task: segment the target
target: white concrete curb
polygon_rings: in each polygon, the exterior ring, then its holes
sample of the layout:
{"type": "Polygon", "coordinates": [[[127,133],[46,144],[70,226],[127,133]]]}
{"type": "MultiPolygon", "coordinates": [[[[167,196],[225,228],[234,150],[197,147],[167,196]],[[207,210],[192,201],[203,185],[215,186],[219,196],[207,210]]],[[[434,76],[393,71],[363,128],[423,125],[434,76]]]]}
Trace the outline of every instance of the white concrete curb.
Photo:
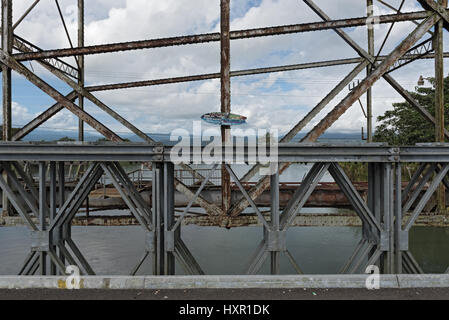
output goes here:
{"type": "MultiPolygon", "coordinates": [[[[220,289],[263,288],[350,288],[366,288],[365,283],[368,275],[301,275],[295,276],[288,275],[284,276],[139,276],[135,277],[125,276],[88,276],[80,278],[80,287],[84,289],[203,289],[207,288],[220,289]]],[[[380,288],[410,288],[449,287],[449,274],[429,274],[427,275],[380,275],[380,288]]],[[[66,289],[66,277],[56,276],[0,276],[0,289],[66,289]]]]}

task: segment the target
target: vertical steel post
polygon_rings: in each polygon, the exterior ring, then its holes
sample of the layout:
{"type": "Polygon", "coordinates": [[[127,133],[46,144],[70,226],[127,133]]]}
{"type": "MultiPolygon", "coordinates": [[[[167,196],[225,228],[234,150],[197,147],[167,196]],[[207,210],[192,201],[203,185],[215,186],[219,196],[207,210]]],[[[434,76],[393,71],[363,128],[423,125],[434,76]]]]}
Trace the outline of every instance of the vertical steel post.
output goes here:
{"type": "Polygon", "coordinates": [[[401,163],[397,162],[395,166],[395,190],[394,213],[395,217],[394,224],[394,232],[395,236],[394,240],[395,244],[394,249],[395,247],[395,262],[394,260],[395,268],[395,274],[402,274],[402,257],[401,246],[402,220],[402,182],[401,163]]]}
{"type": "MultiPolygon", "coordinates": [[[[50,162],[50,217],[50,221],[52,221],[56,218],[57,210],[57,205],[56,174],[56,162],[50,162]]],[[[58,241],[57,239],[53,239],[59,236],[58,230],[49,232],[49,249],[56,253],[57,248],[54,240],[58,241]]],[[[56,271],[57,271],[55,263],[51,260],[50,267],[50,275],[56,275],[56,271]]]]}
{"type": "MultiPolygon", "coordinates": [[[[12,111],[12,75],[11,68],[9,68],[4,64],[2,64],[2,98],[3,112],[2,135],[3,141],[10,141],[12,137],[12,119],[11,115],[12,111]]],[[[13,44],[12,14],[12,0],[2,0],[2,48],[3,54],[10,55],[12,54],[13,44]]],[[[3,216],[10,214],[10,204],[5,192],[4,194],[3,192],[2,201],[3,216]]],[[[5,181],[8,182],[6,174],[4,174],[5,181]]]]}
{"type": "MultiPolygon", "coordinates": [[[[2,103],[3,101],[3,120],[2,135],[4,141],[10,141],[12,132],[11,116],[12,96],[12,89],[11,91],[12,81],[11,68],[9,68],[4,64],[2,64],[2,76],[3,84],[2,88],[3,92],[2,103]]],[[[8,55],[12,55],[13,42],[12,19],[12,0],[2,0],[2,50],[4,54],[8,55]]]]}
{"type": "MultiPolygon", "coordinates": [[[[230,0],[221,0],[221,112],[227,113],[231,113],[231,92],[230,69],[230,0]]],[[[225,213],[229,210],[231,202],[231,180],[230,175],[223,165],[222,167],[221,173],[222,181],[221,185],[222,189],[222,208],[225,213]]],[[[221,126],[222,144],[229,143],[231,139],[230,134],[230,126],[221,126]]]]}
{"type": "Polygon", "coordinates": [[[381,194],[382,204],[381,211],[383,224],[387,239],[389,245],[386,252],[384,262],[384,272],[390,274],[394,273],[394,254],[394,228],[393,199],[394,185],[392,173],[392,167],[391,163],[381,163],[382,179],[381,194]]]}
{"type": "MultiPolygon", "coordinates": [[[[275,174],[271,175],[270,185],[271,197],[271,226],[273,231],[279,231],[280,227],[279,204],[279,173],[278,170],[275,174]]],[[[271,254],[271,274],[280,274],[280,263],[279,259],[280,253],[279,251],[272,251],[271,254]]]]}
{"type": "MultiPolygon", "coordinates": [[[[444,128],[445,130],[444,121],[444,78],[443,35],[443,20],[440,20],[435,26],[434,42],[435,58],[435,142],[444,142],[444,128]]],[[[446,211],[445,198],[445,188],[443,184],[440,184],[437,193],[437,211],[443,213],[446,211]]],[[[448,1],[446,0],[438,0],[439,4],[447,7],[448,1]]]]}
{"type": "MultiPolygon", "coordinates": [[[[373,131],[372,122],[372,88],[370,87],[367,91],[367,141],[368,143],[372,142],[372,135],[373,131]]],[[[368,52],[372,57],[375,53],[374,50],[374,25],[368,25],[368,52]]],[[[367,16],[371,18],[374,14],[373,9],[373,0],[367,0],[367,16]]],[[[373,69],[373,65],[367,65],[367,75],[370,75],[373,69]]]]}
{"type": "MultiPolygon", "coordinates": [[[[174,184],[174,164],[170,162],[164,164],[164,227],[164,233],[171,232],[175,222],[175,209],[174,205],[175,201],[174,184]]],[[[164,243],[164,275],[175,275],[175,257],[172,251],[167,251],[168,246],[164,243]]],[[[174,234],[178,234],[180,231],[181,225],[174,232],[174,234]]],[[[176,238],[170,240],[172,241],[175,246],[176,238]]]]}
{"type": "MultiPolygon", "coordinates": [[[[376,220],[380,222],[382,218],[381,214],[383,199],[382,192],[382,164],[378,163],[368,163],[368,206],[374,216],[376,220]]],[[[375,230],[368,226],[367,224],[362,227],[363,232],[362,237],[369,242],[378,241],[377,236],[374,235],[375,230]]],[[[383,257],[374,263],[379,266],[380,269],[382,269],[383,263],[383,257]]],[[[375,247],[367,254],[369,259],[375,252],[375,247]]]]}
{"type": "Polygon", "coordinates": [[[159,162],[153,164],[152,197],[153,222],[155,235],[155,245],[153,253],[153,275],[164,275],[164,227],[163,223],[164,213],[164,194],[164,190],[163,186],[164,180],[164,164],[159,162]]]}
{"type": "MultiPolygon", "coordinates": [[[[374,189],[375,191],[374,184],[375,180],[374,179],[374,163],[369,163],[367,164],[368,168],[368,183],[367,200],[367,204],[369,209],[373,212],[374,212],[374,204],[375,198],[374,189]]],[[[371,229],[367,223],[362,223],[362,236],[364,239],[368,239],[371,235],[371,229]]]]}
{"type": "MultiPolygon", "coordinates": [[[[45,162],[39,162],[39,227],[41,232],[46,231],[46,219],[48,215],[47,213],[46,196],[46,166],[45,162]]],[[[46,252],[42,251],[40,253],[39,259],[40,275],[46,275],[46,260],[47,256],[46,252]]]]}
{"type": "MultiPolygon", "coordinates": [[[[60,209],[63,205],[65,201],[65,163],[62,161],[58,163],[58,192],[59,190],[58,199],[58,208],[60,209]]],[[[65,237],[70,232],[66,230],[71,227],[70,226],[69,224],[65,224],[58,230],[59,238],[59,243],[62,245],[66,244],[65,243],[65,237]]],[[[65,258],[61,251],[59,251],[61,261],[65,264],[65,258]]]]}
{"type": "MultiPolygon", "coordinates": [[[[78,0],[78,47],[84,47],[84,0],[78,0]]],[[[80,55],[78,58],[78,64],[79,68],[78,73],[78,85],[84,88],[84,75],[85,77],[84,68],[84,55],[80,55]]],[[[84,122],[79,118],[79,136],[78,141],[84,141],[84,122]]],[[[79,107],[84,110],[84,99],[83,95],[79,94],[78,97],[79,107]]]]}

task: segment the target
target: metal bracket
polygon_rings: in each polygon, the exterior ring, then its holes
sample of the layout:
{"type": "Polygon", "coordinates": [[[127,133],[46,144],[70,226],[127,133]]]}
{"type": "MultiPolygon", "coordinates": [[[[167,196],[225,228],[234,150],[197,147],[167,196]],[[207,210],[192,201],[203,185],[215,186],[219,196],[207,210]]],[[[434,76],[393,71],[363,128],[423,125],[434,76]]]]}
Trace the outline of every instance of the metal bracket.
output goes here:
{"type": "Polygon", "coordinates": [[[47,231],[31,231],[31,250],[34,251],[42,252],[49,251],[49,232],[47,231]]]}
{"type": "Polygon", "coordinates": [[[145,251],[152,253],[156,252],[155,251],[155,242],[156,236],[154,231],[148,231],[145,236],[145,251]]]}
{"type": "Polygon", "coordinates": [[[381,231],[380,236],[380,242],[379,249],[382,251],[389,251],[390,249],[390,242],[389,233],[385,231],[381,231]]]}
{"type": "Polygon", "coordinates": [[[166,251],[170,252],[174,252],[175,250],[175,246],[177,242],[180,238],[180,228],[176,228],[173,232],[172,230],[165,231],[165,238],[164,236],[165,242],[165,247],[166,251]]]}
{"type": "Polygon", "coordinates": [[[155,148],[154,146],[153,152],[157,154],[153,156],[154,161],[163,161],[164,147],[162,146],[156,146],[155,148]]]}
{"type": "Polygon", "coordinates": [[[270,231],[266,232],[267,251],[274,252],[283,252],[287,250],[287,246],[286,241],[287,231],[283,230],[284,231],[270,231]]]}
{"type": "Polygon", "coordinates": [[[400,231],[399,234],[399,249],[402,251],[408,251],[409,249],[409,232],[407,231],[400,231]]]}

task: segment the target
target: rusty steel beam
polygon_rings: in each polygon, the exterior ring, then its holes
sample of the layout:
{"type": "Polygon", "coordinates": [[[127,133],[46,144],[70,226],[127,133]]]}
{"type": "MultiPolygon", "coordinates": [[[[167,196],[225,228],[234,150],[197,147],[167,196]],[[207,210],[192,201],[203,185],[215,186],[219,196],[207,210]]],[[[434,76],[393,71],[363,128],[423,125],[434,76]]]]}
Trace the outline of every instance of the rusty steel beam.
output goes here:
{"type": "MultiPolygon", "coordinates": [[[[40,60],[39,62],[41,65],[61,80],[63,81],[71,87],[78,93],[78,97],[85,97],[109,115],[146,142],[151,143],[156,143],[153,139],[128,121],[119,114],[110,108],[104,103],[93,95],[79,84],[68,77],[68,76],[58,69],[48,64],[43,64],[40,60]]],[[[21,130],[21,137],[29,133],[29,132],[49,119],[62,109],[60,104],[57,104],[51,107],[34,121],[34,120],[21,130]]],[[[182,164],[183,168],[190,171],[198,179],[202,180],[205,178],[187,165],[182,164]]],[[[84,120],[80,118],[80,122],[84,122],[84,120]]]]}
{"type": "MultiPolygon", "coordinates": [[[[39,60],[39,63],[54,67],[65,74],[73,78],[78,79],[78,69],[75,67],[60,59],[56,58],[49,59],[39,60]]],[[[33,44],[26,40],[16,35],[15,35],[13,44],[15,49],[21,52],[38,52],[42,51],[42,49],[33,44]]]]}
{"type": "MultiPolygon", "coordinates": [[[[91,92],[105,91],[123,89],[154,86],[187,82],[202,81],[216,79],[221,79],[221,73],[212,73],[208,74],[204,74],[149,80],[137,81],[89,86],[85,87],[85,89],[91,92]]],[[[341,59],[325,61],[280,66],[231,71],[230,76],[235,77],[282,72],[302,70],[307,69],[320,68],[343,65],[358,64],[367,60],[364,58],[349,58],[345,59],[341,59]]],[[[430,53],[419,58],[421,59],[434,59],[434,54],[430,53]]],[[[400,59],[402,60],[415,59],[417,55],[406,55],[400,59]]],[[[444,58],[449,58],[449,52],[444,52],[444,58]]],[[[377,61],[383,61],[386,56],[380,56],[377,61]]]]}
{"type": "Polygon", "coordinates": [[[449,14],[448,14],[446,6],[444,6],[440,3],[433,0],[418,0],[419,3],[427,10],[434,11],[440,15],[443,18],[444,28],[449,31],[449,14]]]}
{"type": "MultiPolygon", "coordinates": [[[[444,57],[443,59],[444,37],[443,32],[444,20],[442,19],[435,26],[435,34],[433,39],[434,43],[433,45],[435,52],[435,142],[445,143],[445,138],[444,134],[445,122],[444,109],[445,105],[444,82],[444,57]]],[[[443,183],[441,183],[438,188],[436,193],[437,195],[437,211],[440,213],[446,213],[445,187],[443,183]]],[[[438,0],[438,4],[446,8],[448,4],[448,0],[438,0]]]]}
{"type": "MultiPolygon", "coordinates": [[[[382,0],[377,0],[377,1],[385,6],[390,9],[397,13],[401,13],[401,10],[396,8],[391,5],[387,3],[382,0]]],[[[409,21],[415,24],[415,25],[419,25],[419,23],[417,21],[413,20],[409,21]]],[[[433,32],[431,31],[427,32],[431,35],[433,35],[433,32]]]]}
{"type": "MultiPolygon", "coordinates": [[[[82,120],[104,135],[106,138],[112,141],[124,141],[117,134],[112,134],[105,135],[105,128],[111,132],[112,132],[96,120],[93,118],[86,122],[86,116],[91,117],[81,109],[65,97],[61,95],[60,100],[54,99],[59,102],[48,109],[48,110],[20,130],[20,135],[22,137],[30,132],[39,125],[43,123],[61,110],[63,105],[82,120]],[[77,109],[71,109],[67,107],[68,102],[77,109]],[[77,114],[84,115],[81,117],[77,114]]],[[[102,109],[115,118],[140,137],[149,143],[154,143],[156,142],[118,114],[113,111],[103,103],[62,73],[58,70],[46,65],[43,67],[48,67],[50,71],[62,80],[74,88],[75,92],[68,95],[69,99],[76,99],[76,93],[81,94],[86,97],[102,109]]],[[[222,212],[214,205],[209,203],[200,197],[198,197],[197,202],[199,204],[209,213],[214,214],[219,211],[222,212]]],[[[189,191],[178,181],[176,187],[179,191],[184,193],[190,197],[193,193],[189,191]]],[[[191,172],[200,180],[204,179],[204,177],[188,166],[184,164],[182,167],[191,172]]],[[[34,74],[17,62],[18,65],[22,66],[25,72],[29,72],[30,76],[34,74]]],[[[45,91],[48,95],[52,91],[45,91]]],[[[30,78],[26,77],[31,81],[30,78]]]]}
{"type": "MultiPolygon", "coordinates": [[[[42,113],[36,117],[27,124],[17,131],[12,138],[12,141],[18,141],[29,134],[35,129],[48,120],[64,108],[64,107],[61,103],[57,102],[52,106],[42,113]]],[[[76,100],[77,96],[76,92],[72,90],[72,92],[64,97],[72,102],[76,100]]]]}
{"type": "MultiPolygon", "coordinates": [[[[84,78],[80,85],[80,77],[78,77],[78,83],[69,78],[65,72],[53,66],[42,61],[38,61],[43,67],[70,86],[77,92],[79,101],[83,101],[83,97],[85,97],[100,108],[143,140],[149,143],[156,143],[153,139],[133,125],[119,114],[114,111],[84,88],[83,89],[84,78]]],[[[20,139],[42,124],[53,116],[58,112],[63,109],[60,104],[57,103],[29,123],[16,134],[16,139],[20,139]]],[[[183,164],[182,167],[191,172],[197,178],[201,180],[205,178],[187,165],[183,164]]],[[[21,51],[30,51],[31,49],[26,46],[21,47],[21,51]]],[[[84,74],[84,70],[80,70],[79,75],[84,74]]],[[[85,123],[81,118],[78,122],[85,123]]],[[[30,47],[35,45],[29,43],[30,47]]],[[[84,60],[84,56],[81,62],[84,60]]],[[[84,62],[83,67],[84,69],[84,62]]]]}
{"type": "MultiPolygon", "coordinates": [[[[433,117],[413,99],[409,93],[404,89],[392,78],[388,75],[384,75],[384,77],[387,81],[394,88],[410,103],[431,121],[432,121],[433,117]]],[[[364,58],[371,63],[374,63],[374,57],[370,56],[367,52],[360,47],[340,29],[335,29],[336,32],[352,47],[358,52],[360,56],[364,58]]],[[[264,190],[269,187],[270,181],[268,178],[261,178],[258,182],[249,192],[250,197],[253,199],[257,198],[264,190]]],[[[249,204],[247,200],[242,198],[242,199],[233,205],[230,211],[230,216],[238,216],[249,204]]],[[[305,3],[324,20],[330,21],[330,18],[310,0],[304,0],[305,3]]],[[[284,163],[279,165],[280,174],[288,168],[290,164],[288,163],[284,163]]],[[[309,137],[310,131],[308,135],[300,141],[307,141],[305,138],[316,139],[320,136],[309,137]]],[[[409,48],[402,53],[402,55],[409,50],[414,43],[412,43],[409,48]]],[[[247,173],[247,174],[254,174],[254,170],[247,173]]],[[[312,142],[316,140],[308,140],[312,142]]],[[[388,57],[384,58],[388,60],[388,57]]],[[[400,57],[396,58],[400,60],[400,57]]],[[[430,30],[430,28],[426,31],[430,30]]]]}
{"type": "MultiPolygon", "coordinates": [[[[10,67],[4,64],[1,65],[2,73],[2,141],[10,141],[12,134],[12,71],[10,67]]],[[[1,23],[2,27],[2,55],[10,55],[13,51],[13,37],[12,22],[13,16],[12,12],[13,8],[12,0],[2,0],[2,19],[1,23]]],[[[3,210],[2,215],[6,216],[10,214],[11,208],[10,202],[4,191],[2,198],[2,206],[3,210]]],[[[9,178],[5,172],[3,172],[3,178],[6,184],[9,185],[9,178]]]]}
{"type": "MultiPolygon", "coordinates": [[[[110,108],[104,103],[97,98],[87,90],[83,86],[69,78],[64,72],[55,67],[38,60],[40,64],[54,75],[64,82],[77,92],[79,96],[87,98],[89,100],[117,121],[127,128],[132,132],[145,141],[150,143],[154,143],[154,140],[147,135],[125,119],[119,114],[110,108]]],[[[21,50],[26,51],[31,50],[24,46],[21,50]]],[[[50,117],[54,115],[53,113],[46,113],[50,117]]],[[[79,78],[82,72],[78,72],[78,78],[79,78]]],[[[41,117],[40,120],[45,120],[45,117],[41,117]]],[[[52,109],[52,110],[56,110],[56,107],[52,109]]],[[[82,121],[84,119],[79,119],[82,121]]],[[[46,118],[47,120],[50,118],[46,118]]]]}
{"type": "MultiPolygon", "coordinates": [[[[78,0],[78,46],[81,47],[85,45],[84,40],[84,32],[85,34],[84,26],[85,22],[84,21],[85,14],[84,13],[84,0],[78,0]]],[[[84,88],[85,82],[85,61],[84,56],[81,55],[77,57],[78,71],[78,85],[82,88],[84,88]]],[[[84,141],[84,122],[79,118],[78,129],[78,141],[84,141]]],[[[78,94],[78,103],[80,108],[84,110],[84,98],[82,94],[78,94]]]]}
{"type": "MultiPolygon", "coordinates": [[[[285,143],[289,142],[311,121],[344,89],[350,84],[353,80],[368,65],[368,61],[363,61],[358,65],[334,88],[302,119],[280,140],[280,143],[285,143]]],[[[247,182],[256,175],[261,167],[261,164],[256,164],[242,177],[241,181],[247,182]]]]}
{"type": "MultiPolygon", "coordinates": [[[[11,68],[6,65],[2,65],[2,100],[3,110],[2,137],[4,141],[10,141],[12,133],[12,89],[12,77],[11,68]]],[[[12,54],[13,48],[12,14],[12,0],[2,0],[2,52],[4,55],[8,55],[12,54]]]]}
{"type": "MultiPolygon", "coordinates": [[[[207,80],[220,78],[220,73],[207,74],[180,77],[152,80],[131,82],[91,86],[85,87],[86,91],[92,92],[112,90],[151,86],[186,82],[207,80]]],[[[245,76],[252,75],[276,72],[281,72],[314,68],[327,67],[331,66],[353,64],[366,62],[365,58],[350,58],[345,59],[326,61],[274,67],[253,69],[236,71],[231,71],[231,77],[245,76]]],[[[22,128],[13,136],[12,140],[17,141],[23,138],[63,109],[64,107],[58,103],[56,103],[27,124],[22,128]]],[[[284,137],[282,141],[287,142],[291,140],[295,135],[306,126],[308,122],[305,117],[301,122],[284,137]]],[[[353,78],[349,79],[336,87],[347,86],[353,78]]],[[[67,97],[74,102],[76,93],[72,92],[67,97]]],[[[435,54],[429,54],[421,59],[433,59],[435,54]]],[[[449,53],[444,53],[444,58],[449,58],[449,53]]],[[[319,105],[314,110],[322,110],[319,105]]],[[[382,61],[385,57],[380,57],[378,61],[382,61]]],[[[329,94],[324,101],[329,100],[329,94]]],[[[312,109],[311,113],[316,114],[312,109]]]]}
{"type": "MultiPolygon", "coordinates": [[[[35,60],[49,58],[95,54],[144,49],[156,48],[221,41],[220,33],[203,34],[174,37],[127,42],[88,46],[86,47],[58,49],[39,52],[19,53],[14,56],[18,61],[29,60],[35,60]]],[[[280,26],[234,31],[230,31],[230,39],[233,40],[298,33],[349,27],[365,26],[367,21],[367,17],[361,17],[359,18],[345,19],[330,21],[280,26]]],[[[386,23],[425,19],[431,14],[426,11],[420,11],[409,13],[395,14],[376,16],[376,22],[381,24],[386,23]]]]}
{"type": "Polygon", "coordinates": [[[225,212],[217,206],[211,202],[206,200],[200,196],[196,196],[195,194],[192,190],[181,181],[177,179],[175,179],[175,186],[178,191],[186,195],[190,200],[194,197],[196,197],[195,202],[196,203],[204,209],[208,215],[213,216],[221,216],[225,214],[225,212]]]}
{"type": "MultiPolygon", "coordinates": [[[[149,143],[156,143],[153,139],[133,125],[94,96],[88,91],[65,75],[62,71],[52,66],[39,61],[39,63],[53,74],[70,86],[78,93],[78,97],[80,96],[85,97],[99,107],[104,111],[145,141],[149,143]]],[[[28,124],[15,135],[17,139],[23,138],[24,136],[49,119],[62,109],[62,103],[58,101],[59,102],[48,109],[42,114],[28,124]]],[[[197,178],[203,181],[204,177],[187,165],[183,164],[183,168],[189,171],[197,178]]],[[[212,205],[208,205],[206,201],[202,199],[198,200],[206,206],[205,210],[212,213],[218,210],[212,205]]],[[[80,121],[84,122],[86,121],[79,117],[80,121]]],[[[72,93],[70,94],[70,99],[72,99],[72,93]]],[[[73,102],[74,99],[69,102],[73,102]]],[[[180,189],[184,191],[184,188],[180,189]]],[[[185,194],[189,196],[189,193],[185,194]]],[[[111,140],[108,136],[107,138],[111,140]]]]}
{"type": "MultiPolygon", "coordinates": [[[[414,108],[425,118],[434,125],[435,121],[434,117],[412,97],[412,95],[406,90],[394,79],[388,74],[384,74],[383,77],[386,81],[393,88],[414,108]]],[[[362,48],[342,30],[338,29],[335,29],[335,32],[362,57],[374,64],[376,59],[372,56],[362,48]]],[[[316,14],[326,21],[331,21],[330,17],[325,14],[312,0],[303,0],[316,14]]],[[[445,136],[449,138],[449,133],[445,128],[445,136]]]]}
{"type": "Polygon", "coordinates": [[[16,61],[13,57],[3,54],[1,55],[0,61],[16,72],[24,76],[25,78],[47,94],[77,116],[82,119],[105,137],[112,141],[119,142],[124,140],[100,122],[84,111],[47,83],[20,63],[16,61]]]}
{"type": "MultiPolygon", "coordinates": [[[[73,49],[74,48],[73,43],[68,30],[63,14],[59,4],[59,0],[55,0],[55,3],[63,26],[66,36],[67,39],[71,48],[73,49]]],[[[75,57],[75,60],[78,65],[78,68],[80,68],[78,62],[77,57],[75,57]]],[[[77,45],[80,46],[80,44],[77,45]]]]}
{"type": "MultiPolygon", "coordinates": [[[[29,81],[35,85],[77,116],[79,118],[110,140],[114,142],[123,142],[124,140],[115,133],[76,105],[40,78],[10,56],[3,55],[0,59],[0,61],[11,68],[18,73],[26,77],[29,81]]],[[[205,200],[200,197],[195,201],[199,204],[210,214],[216,214],[217,212],[221,213],[222,211],[214,205],[205,200]]],[[[176,180],[175,183],[177,190],[184,193],[188,196],[192,196],[193,192],[189,190],[181,182],[176,180]]]]}
{"type": "MultiPolygon", "coordinates": [[[[367,103],[366,107],[367,141],[369,143],[371,143],[373,138],[373,111],[372,113],[373,101],[372,88],[369,88],[366,95],[367,103]]],[[[374,27],[373,25],[368,25],[367,30],[368,28],[368,53],[372,56],[374,56],[375,52],[374,44],[375,40],[374,27]]],[[[373,9],[373,0],[367,0],[367,17],[373,17],[374,14],[373,9]]],[[[372,72],[373,66],[369,65],[367,68],[367,76],[372,72]]],[[[387,35],[386,39],[389,36],[387,35]]],[[[393,23],[391,27],[392,29],[393,23]]]]}
{"type": "MultiPolygon", "coordinates": [[[[230,114],[231,110],[231,80],[230,71],[231,67],[230,44],[230,0],[221,0],[220,6],[221,12],[220,16],[221,40],[221,99],[221,112],[230,114]]],[[[221,165],[221,181],[222,207],[223,213],[227,213],[231,204],[231,179],[230,174],[224,165],[221,165]]],[[[231,127],[221,125],[221,134],[222,144],[225,145],[231,141],[231,127]]]]}
{"type": "Polygon", "coordinates": [[[348,109],[378,80],[388,71],[391,66],[415,44],[431,28],[441,19],[440,17],[435,14],[423,21],[405,40],[404,39],[401,43],[382,63],[353,90],[323,119],[307,134],[303,141],[310,142],[315,141],[348,109]]]}
{"type": "Polygon", "coordinates": [[[24,13],[14,24],[12,28],[13,28],[13,30],[17,28],[18,26],[28,15],[40,1],[41,0],[35,0],[33,3],[24,13]]]}

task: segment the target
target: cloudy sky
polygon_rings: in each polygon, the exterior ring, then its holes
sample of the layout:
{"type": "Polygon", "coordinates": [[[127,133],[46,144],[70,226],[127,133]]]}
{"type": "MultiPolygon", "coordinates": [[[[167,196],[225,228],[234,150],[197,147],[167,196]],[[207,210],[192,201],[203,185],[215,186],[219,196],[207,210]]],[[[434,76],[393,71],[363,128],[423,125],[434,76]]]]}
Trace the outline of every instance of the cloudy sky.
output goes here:
{"type": "MultiPolygon", "coordinates": [[[[193,34],[219,31],[220,0],[87,0],[86,5],[86,45],[99,44],[193,34]]],[[[248,128],[276,128],[283,134],[294,125],[356,66],[349,65],[309,70],[305,70],[246,77],[232,78],[232,111],[248,117],[248,128]]],[[[220,80],[207,81],[95,93],[95,95],[143,131],[155,133],[168,133],[177,128],[191,129],[193,120],[198,120],[202,114],[220,110],[220,80]]],[[[219,43],[86,56],[86,85],[93,85],[219,72],[220,68],[219,43]]],[[[357,57],[356,53],[332,31],[308,33],[233,41],[231,45],[232,70],[264,67],[357,57]]],[[[232,0],[231,30],[319,21],[321,20],[300,0],[232,0]]],[[[42,0],[15,31],[17,35],[25,38],[42,48],[49,49],[69,46],[53,0],[42,0]]],[[[13,125],[22,126],[55,102],[18,75],[14,75],[13,96],[13,125]]],[[[333,19],[365,16],[366,12],[365,0],[316,0],[317,4],[333,19]]],[[[413,90],[420,75],[434,76],[432,60],[413,63],[391,74],[406,88],[413,90]]],[[[374,87],[374,116],[382,114],[402,98],[381,79],[374,87]]],[[[357,103],[329,129],[335,132],[359,132],[366,122],[357,103]]],[[[42,127],[63,132],[77,129],[77,120],[69,111],[62,111],[42,127]]],[[[59,0],[73,40],[76,44],[77,21],[76,0],[59,0]]],[[[388,53],[416,26],[409,22],[396,24],[382,53],[388,53]]],[[[95,106],[87,102],[86,111],[119,133],[127,133],[128,130],[95,106]]],[[[63,94],[72,90],[34,63],[25,63],[63,94]]],[[[366,27],[344,29],[361,46],[366,48],[366,27]]],[[[15,21],[34,0],[15,0],[13,14],[15,21]]],[[[349,92],[346,88],[306,129],[310,129],[349,92]]],[[[376,29],[376,53],[389,26],[384,24],[376,29]]],[[[404,11],[422,10],[416,0],[405,0],[404,11]]],[[[379,3],[374,11],[379,14],[393,13],[379,3]]],[[[393,6],[398,7],[401,0],[388,0],[393,6]]],[[[75,64],[73,58],[67,58],[68,62],[75,64]]],[[[358,79],[365,77],[363,72],[358,79]]],[[[366,105],[364,96],[361,101],[366,105]]]]}

